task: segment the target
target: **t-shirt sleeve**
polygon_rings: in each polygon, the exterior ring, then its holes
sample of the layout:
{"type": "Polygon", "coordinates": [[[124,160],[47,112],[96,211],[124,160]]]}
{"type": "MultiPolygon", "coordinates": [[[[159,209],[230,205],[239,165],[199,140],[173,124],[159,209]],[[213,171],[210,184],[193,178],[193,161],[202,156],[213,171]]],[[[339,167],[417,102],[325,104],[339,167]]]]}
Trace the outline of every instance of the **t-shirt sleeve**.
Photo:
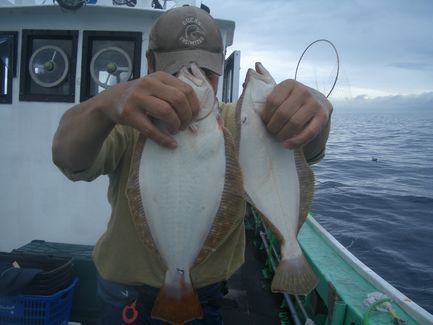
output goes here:
{"type": "Polygon", "coordinates": [[[237,131],[236,120],[236,104],[232,103],[221,103],[219,109],[220,107],[220,114],[224,122],[224,125],[229,131],[233,137],[236,136],[237,131]]]}
{"type": "Polygon", "coordinates": [[[91,166],[84,170],[76,172],[71,172],[61,168],[62,173],[68,178],[73,181],[91,181],[102,175],[106,175],[111,173],[116,169],[124,154],[128,145],[128,137],[131,136],[127,129],[119,125],[116,125],[105,140],[95,160],[91,166]]]}
{"type": "Polygon", "coordinates": [[[329,136],[330,130],[330,126],[331,122],[329,120],[328,123],[325,127],[311,142],[306,144],[303,149],[304,153],[306,159],[309,164],[314,164],[318,162],[324,158],[326,149],[326,144],[329,136]]]}

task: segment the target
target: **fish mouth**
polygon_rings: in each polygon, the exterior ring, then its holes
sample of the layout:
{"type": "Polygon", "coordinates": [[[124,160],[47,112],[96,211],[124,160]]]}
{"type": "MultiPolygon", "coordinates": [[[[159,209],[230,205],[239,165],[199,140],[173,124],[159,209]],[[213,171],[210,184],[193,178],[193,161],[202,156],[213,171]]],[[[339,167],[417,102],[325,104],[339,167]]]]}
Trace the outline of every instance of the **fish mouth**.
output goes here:
{"type": "Polygon", "coordinates": [[[198,66],[195,62],[189,64],[182,67],[176,77],[188,83],[194,90],[198,98],[200,103],[205,103],[205,105],[200,107],[200,110],[194,122],[195,123],[201,121],[210,116],[214,109],[218,109],[218,104],[213,88],[207,79],[204,73],[198,66]]]}
{"type": "Polygon", "coordinates": [[[265,73],[269,73],[260,62],[256,62],[255,64],[255,68],[256,72],[257,72],[262,75],[267,74],[265,73]]]}
{"type": "Polygon", "coordinates": [[[263,66],[261,62],[256,62],[255,65],[255,69],[248,69],[247,74],[246,80],[243,85],[243,88],[245,88],[247,83],[250,78],[256,78],[265,82],[266,83],[275,83],[275,82],[269,71],[263,66]]]}
{"type": "Polygon", "coordinates": [[[202,87],[205,82],[206,78],[204,74],[201,70],[197,65],[197,64],[193,62],[189,64],[182,66],[177,75],[178,79],[180,77],[178,76],[183,76],[190,80],[194,85],[198,87],[202,87]]]}

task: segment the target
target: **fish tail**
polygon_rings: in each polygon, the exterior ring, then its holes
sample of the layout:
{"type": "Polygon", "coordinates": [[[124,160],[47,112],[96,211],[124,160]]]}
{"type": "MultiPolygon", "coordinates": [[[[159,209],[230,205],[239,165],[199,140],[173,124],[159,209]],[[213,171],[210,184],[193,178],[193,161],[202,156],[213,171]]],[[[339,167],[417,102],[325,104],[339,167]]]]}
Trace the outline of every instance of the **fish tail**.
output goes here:
{"type": "Polygon", "coordinates": [[[202,308],[200,304],[198,296],[189,279],[189,275],[182,271],[177,271],[174,280],[171,276],[172,282],[166,274],[166,279],[164,284],[161,288],[156,299],[151,313],[151,317],[157,319],[168,322],[172,324],[183,324],[188,321],[202,318],[202,308]]]}
{"type": "Polygon", "coordinates": [[[280,262],[275,272],[271,285],[272,292],[283,292],[296,295],[305,295],[311,292],[317,286],[317,280],[316,276],[302,253],[301,254],[289,257],[283,258],[280,262]]]}

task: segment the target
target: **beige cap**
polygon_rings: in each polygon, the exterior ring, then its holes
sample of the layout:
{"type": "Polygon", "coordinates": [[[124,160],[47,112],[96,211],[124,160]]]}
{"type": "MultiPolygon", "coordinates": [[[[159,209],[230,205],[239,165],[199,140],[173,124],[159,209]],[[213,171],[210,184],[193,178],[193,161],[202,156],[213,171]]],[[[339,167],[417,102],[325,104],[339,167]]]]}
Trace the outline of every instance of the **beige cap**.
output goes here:
{"type": "Polygon", "coordinates": [[[155,58],[156,70],[161,70],[173,74],[179,71],[181,67],[194,61],[199,67],[211,70],[221,76],[224,57],[224,51],[221,33],[215,21],[205,10],[192,6],[183,6],[185,7],[174,8],[161,15],[155,23],[149,35],[149,49],[154,52],[155,58]]]}

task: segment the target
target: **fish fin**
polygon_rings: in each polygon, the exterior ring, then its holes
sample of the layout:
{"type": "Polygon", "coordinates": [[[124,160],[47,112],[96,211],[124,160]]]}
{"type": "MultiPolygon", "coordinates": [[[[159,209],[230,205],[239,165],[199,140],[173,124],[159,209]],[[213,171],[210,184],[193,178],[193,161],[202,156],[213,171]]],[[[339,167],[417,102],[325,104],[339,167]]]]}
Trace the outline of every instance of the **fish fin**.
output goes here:
{"type": "Polygon", "coordinates": [[[296,149],[294,152],[297,171],[299,179],[300,189],[300,205],[299,210],[298,233],[306,219],[313,199],[314,191],[314,175],[313,171],[310,166],[307,162],[304,155],[302,149],[296,149]]]}
{"type": "Polygon", "coordinates": [[[316,276],[306,260],[302,253],[292,257],[282,259],[279,264],[275,272],[271,285],[272,292],[283,292],[298,295],[305,295],[311,292],[317,286],[317,280],[316,276]]]}
{"type": "Polygon", "coordinates": [[[317,284],[317,279],[315,274],[308,263],[297,241],[293,242],[292,245],[288,245],[285,241],[284,237],[281,233],[264,214],[259,211],[262,220],[270,229],[280,244],[280,249],[282,258],[275,272],[271,285],[272,292],[285,292],[291,294],[307,294],[315,288],[317,284]],[[286,252],[288,249],[293,250],[296,252],[290,254],[286,252]]]}
{"type": "Polygon", "coordinates": [[[280,231],[267,217],[264,213],[257,208],[247,194],[245,194],[246,196],[246,201],[249,203],[258,211],[262,221],[271,231],[276,238],[280,246],[284,245],[285,240],[283,235],[280,231]]]}
{"type": "Polygon", "coordinates": [[[239,154],[240,143],[241,135],[241,127],[242,123],[241,118],[242,109],[242,105],[244,101],[246,84],[248,79],[248,74],[247,77],[243,85],[244,89],[242,93],[237,102],[235,114],[235,129],[234,140],[236,153],[239,154]]]}
{"type": "Polygon", "coordinates": [[[283,292],[291,294],[307,294],[315,288],[317,284],[317,278],[307,261],[297,241],[295,241],[290,245],[286,243],[283,235],[272,223],[266,216],[259,211],[262,220],[270,229],[280,244],[280,249],[282,258],[275,271],[271,286],[272,292],[283,292]],[[291,253],[286,253],[289,249],[295,251],[291,253]]]}
{"type": "Polygon", "coordinates": [[[140,192],[139,177],[139,168],[144,146],[147,139],[144,135],[140,134],[133,147],[133,151],[129,173],[125,193],[128,201],[128,205],[130,209],[133,223],[137,231],[138,236],[141,242],[154,252],[161,256],[158,252],[155,242],[152,236],[148,222],[144,212],[144,209],[140,192]]]}
{"type": "Polygon", "coordinates": [[[166,275],[166,280],[159,292],[152,309],[151,316],[152,318],[157,319],[175,324],[183,324],[186,322],[196,319],[201,319],[203,314],[197,293],[196,292],[189,281],[185,281],[185,272],[177,272],[178,274],[175,283],[169,282],[168,283],[166,275]]]}

